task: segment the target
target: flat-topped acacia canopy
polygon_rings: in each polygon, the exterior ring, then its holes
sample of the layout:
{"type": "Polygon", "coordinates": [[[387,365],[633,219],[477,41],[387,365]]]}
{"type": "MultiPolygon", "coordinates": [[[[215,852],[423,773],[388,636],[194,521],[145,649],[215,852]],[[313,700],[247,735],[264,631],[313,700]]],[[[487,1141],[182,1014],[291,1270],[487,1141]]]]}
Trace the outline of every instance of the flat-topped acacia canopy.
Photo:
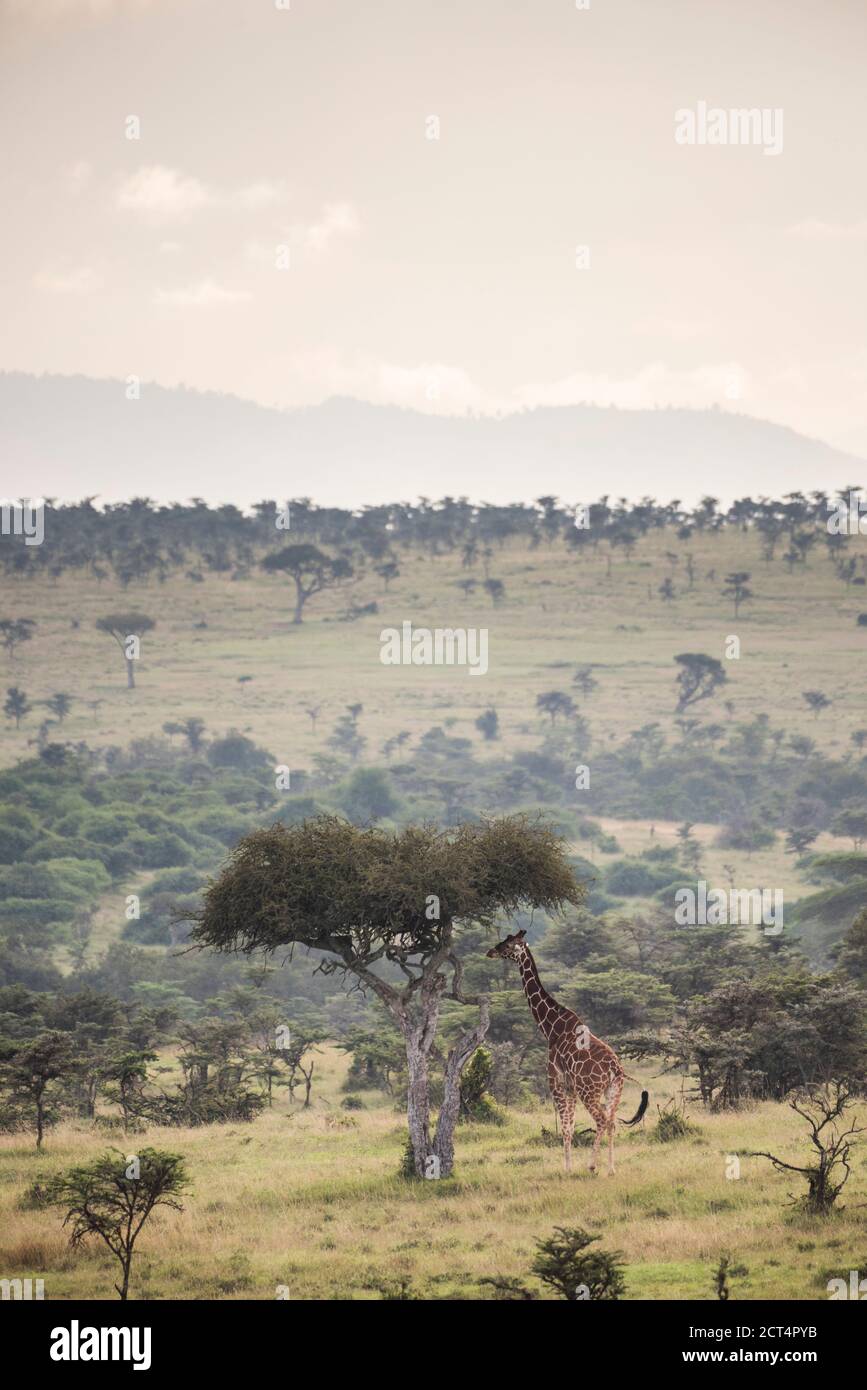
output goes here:
{"type": "Polygon", "coordinates": [[[427,956],[449,941],[454,923],[464,921],[490,926],[500,912],[510,913],[525,905],[551,909],[580,901],[581,891],[566,860],[562,839],[544,822],[520,815],[444,829],[428,824],[391,832],[375,827],[359,827],[338,817],[323,815],[289,827],[278,823],[243,837],[220,874],[205,892],[202,910],[194,916],[193,942],[221,951],[271,951],[295,943],[336,953],[348,964],[381,955],[427,956]],[[425,915],[430,897],[438,899],[438,918],[425,915]]]}
{"type": "Polygon", "coordinates": [[[392,832],[376,827],[360,827],[335,816],[320,816],[290,827],[278,823],[241,839],[218,878],[206,889],[202,909],[193,916],[192,943],[222,951],[272,951],[298,943],[327,953],[319,969],[350,971],[363,987],[373,990],[403,1034],[408,1058],[407,1117],[416,1173],[424,1177],[429,1156],[436,1155],[441,1177],[452,1173],[462,1069],[487,1032],[490,1006],[486,996],[467,997],[462,990],[462,963],[454,949],[453,929],[460,922],[493,926],[497,916],[525,906],[552,909],[581,901],[582,891],[569,866],[561,838],[541,819],[518,815],[443,829],[429,823],[392,832]],[[445,1060],[436,1135],[431,1138],[429,1067],[443,997],[477,1008],[477,1022],[458,1036],[445,1060]],[[371,967],[381,961],[399,964],[402,984],[375,972],[371,967]]]}

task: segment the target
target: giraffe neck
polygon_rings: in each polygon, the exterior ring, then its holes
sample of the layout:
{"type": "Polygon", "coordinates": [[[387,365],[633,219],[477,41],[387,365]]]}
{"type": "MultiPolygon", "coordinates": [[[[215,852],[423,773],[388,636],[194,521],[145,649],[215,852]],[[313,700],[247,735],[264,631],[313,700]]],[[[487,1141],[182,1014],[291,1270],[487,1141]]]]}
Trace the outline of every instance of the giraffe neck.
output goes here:
{"type": "Polygon", "coordinates": [[[541,982],[535,960],[526,946],[519,962],[522,983],[531,1013],[542,1033],[547,1037],[553,1024],[564,1013],[564,1008],[546,991],[541,982]]]}

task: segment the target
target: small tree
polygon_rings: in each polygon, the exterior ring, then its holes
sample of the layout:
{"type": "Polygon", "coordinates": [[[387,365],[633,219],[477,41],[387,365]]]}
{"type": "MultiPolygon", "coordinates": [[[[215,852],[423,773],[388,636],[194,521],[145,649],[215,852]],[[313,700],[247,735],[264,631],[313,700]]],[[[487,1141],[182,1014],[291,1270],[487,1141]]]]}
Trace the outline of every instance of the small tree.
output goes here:
{"type": "Polygon", "coordinates": [[[188,1181],[182,1156],[148,1148],[128,1158],[117,1150],[110,1150],[90,1164],[72,1168],[52,1181],[45,1192],[49,1204],[67,1208],[63,1224],[72,1226],[70,1245],[75,1248],[92,1235],[101,1239],[120,1263],[123,1280],[115,1288],[122,1302],[127,1300],[135,1243],[146,1221],[157,1206],[169,1207],[176,1211],[184,1210],[178,1198],[188,1181]]]}
{"type": "Polygon", "coordinates": [[[17,687],[9,687],[7,691],[7,696],[4,706],[4,712],[7,718],[15,719],[16,729],[20,728],[21,719],[25,717],[31,711],[32,707],[25,692],[17,687]]]}
{"type": "Polygon", "coordinates": [[[744,1277],[748,1272],[747,1268],[742,1265],[733,1264],[731,1255],[727,1253],[722,1253],[713,1276],[713,1284],[719,1301],[728,1301],[731,1295],[731,1291],[728,1281],[730,1277],[744,1277]]]}
{"type": "Polygon", "coordinates": [[[587,665],[578,668],[573,678],[573,684],[577,686],[585,700],[590,696],[593,691],[598,687],[598,681],[592,676],[592,668],[587,665]]]}
{"type": "Polygon", "coordinates": [[[0,621],[0,640],[5,648],[9,653],[11,658],[15,658],[15,647],[33,638],[33,630],[36,625],[35,620],[29,619],[6,619],[0,621]]]}
{"type": "Polygon", "coordinates": [[[536,700],[536,708],[549,716],[553,727],[558,716],[572,717],[576,716],[578,712],[574,702],[568,694],[558,691],[549,691],[539,695],[536,700]]]}
{"type": "Polygon", "coordinates": [[[95,625],[98,630],[112,637],[117,643],[124,657],[127,677],[127,689],[135,689],[135,677],[134,672],[136,656],[130,644],[130,639],[141,638],[143,634],[154,629],[157,624],[151,618],[137,611],[111,613],[99,619],[95,625]]]}
{"type": "Polygon", "coordinates": [[[502,600],[505,594],[505,586],[503,582],[497,579],[491,578],[486,578],[483,583],[483,587],[491,599],[493,606],[498,606],[502,600]]]}
{"type": "Polygon", "coordinates": [[[497,711],[490,707],[475,719],[475,726],[487,741],[495,741],[499,736],[499,721],[497,711]]]}
{"type": "Polygon", "coordinates": [[[815,718],[818,718],[820,714],[832,704],[831,699],[823,692],[816,690],[802,691],[802,697],[815,718]]]}
{"type": "Polygon", "coordinates": [[[376,573],[382,578],[385,590],[388,591],[389,583],[400,576],[400,569],[398,564],[394,561],[387,561],[376,567],[376,573]]]}
{"type": "Polygon", "coordinates": [[[676,679],[678,694],[676,713],[682,713],[687,707],[713,696],[721,685],[726,684],[727,677],[720,661],[701,653],[681,653],[673,659],[681,667],[676,679]]]}
{"type": "Polygon", "coordinates": [[[830,828],[833,834],[842,837],[851,838],[855,851],[860,850],[867,836],[867,807],[850,806],[841,810],[833,820],[830,828]]]}
{"type": "Polygon", "coordinates": [[[124,1131],[128,1130],[132,1121],[137,1117],[140,1110],[145,1087],[149,1079],[148,1064],[157,1060],[157,1054],[147,1049],[132,1050],[121,1048],[106,1059],[102,1072],[103,1083],[107,1083],[107,1096],[114,1103],[118,1104],[121,1110],[124,1131]]]}
{"type": "Polygon", "coordinates": [[[311,721],[313,735],[315,735],[317,720],[321,712],[322,707],[321,703],[314,705],[306,705],[302,707],[311,721]]]}
{"type": "Polygon", "coordinates": [[[287,1081],[290,1098],[294,1103],[296,1090],[303,1080],[305,1091],[303,1109],[310,1107],[313,1078],[315,1067],[315,1054],[320,1051],[319,1044],[326,1040],[327,1034],[324,1029],[307,1027],[293,1027],[288,1038],[277,1054],[278,1058],[287,1066],[289,1074],[287,1081]]]}
{"type": "Polygon", "coordinates": [[[195,754],[202,750],[204,741],[205,721],[198,717],[190,717],[180,725],[180,731],[186,739],[191,753],[195,754]]]}
{"type": "Polygon", "coordinates": [[[502,1123],[502,1118],[500,1112],[492,1100],[489,1091],[493,1070],[493,1055],[486,1047],[479,1047],[464,1070],[460,1084],[460,1119],[483,1123],[502,1123]]]}
{"type": "Polygon", "coordinates": [[[620,1253],[601,1251],[586,1253],[588,1246],[601,1238],[578,1228],[556,1227],[552,1237],[538,1243],[538,1253],[532,1265],[532,1272],[545,1284],[567,1301],[617,1301],[625,1291],[624,1266],[620,1253]]]}
{"type": "Polygon", "coordinates": [[[262,561],[262,568],[271,573],[283,573],[295,583],[296,600],[292,624],[301,624],[304,606],[315,594],[337,586],[351,578],[354,572],[351,563],[343,557],[330,557],[312,544],[303,543],[289,546],[280,551],[267,555],[262,561]]]}
{"type": "Polygon", "coordinates": [[[842,970],[863,987],[867,985],[867,908],[863,908],[840,943],[837,952],[837,963],[842,970]]]}
{"type": "Polygon", "coordinates": [[[54,1082],[70,1079],[76,1070],[77,1058],[72,1034],[61,1031],[54,1030],[40,1033],[0,1066],[0,1080],[14,1107],[22,1107],[31,1113],[35,1129],[37,1151],[42,1149],[45,1127],[52,1119],[50,1105],[54,1082]]]}
{"type": "Polygon", "coordinates": [[[45,702],[47,707],[56,717],[61,724],[70,711],[72,703],[72,696],[65,692],[57,692],[45,702]]]}
{"type": "Polygon", "coordinates": [[[806,1121],[810,1131],[810,1140],[815,1151],[815,1161],[811,1164],[800,1165],[789,1164],[769,1152],[754,1152],[751,1156],[766,1157],[777,1170],[798,1173],[808,1182],[808,1192],[801,1197],[791,1199],[793,1204],[802,1207],[807,1213],[824,1216],[830,1213],[850,1174],[851,1138],[864,1130],[848,1120],[846,1113],[852,1105],[850,1084],[838,1080],[794,1095],[789,1106],[806,1121]]]}
{"type": "Polygon", "coordinates": [[[747,585],[750,578],[750,572],[733,572],[725,577],[723,595],[732,599],[735,619],[737,619],[742,603],[751,599],[754,595],[747,585]]]}
{"type": "Polygon", "coordinates": [[[811,845],[817,838],[820,832],[816,827],[805,826],[807,827],[791,827],[786,831],[785,848],[787,853],[793,853],[800,856],[804,855],[811,845]]]}

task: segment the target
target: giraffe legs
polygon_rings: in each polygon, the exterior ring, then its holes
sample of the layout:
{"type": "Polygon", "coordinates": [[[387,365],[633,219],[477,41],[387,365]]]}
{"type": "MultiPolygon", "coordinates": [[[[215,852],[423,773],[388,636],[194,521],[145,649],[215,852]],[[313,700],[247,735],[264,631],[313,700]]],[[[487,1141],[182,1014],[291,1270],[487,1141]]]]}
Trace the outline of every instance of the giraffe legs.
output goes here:
{"type": "Polygon", "coordinates": [[[607,1129],[607,1119],[604,1109],[595,1101],[588,1099],[584,1103],[595,1124],[595,1132],[589,1168],[590,1173],[596,1173],[600,1142],[607,1129]]]}
{"type": "Polygon", "coordinates": [[[616,1122],[616,1112],[619,1104],[623,1086],[623,1076],[612,1078],[606,1094],[606,1119],[608,1138],[608,1175],[613,1175],[615,1171],[614,1166],[614,1134],[616,1122]]]}
{"type": "Polygon", "coordinates": [[[571,1171],[571,1152],[576,1102],[575,1097],[568,1094],[559,1084],[552,1092],[555,1106],[559,1117],[564,1150],[564,1165],[567,1172],[571,1171]]]}

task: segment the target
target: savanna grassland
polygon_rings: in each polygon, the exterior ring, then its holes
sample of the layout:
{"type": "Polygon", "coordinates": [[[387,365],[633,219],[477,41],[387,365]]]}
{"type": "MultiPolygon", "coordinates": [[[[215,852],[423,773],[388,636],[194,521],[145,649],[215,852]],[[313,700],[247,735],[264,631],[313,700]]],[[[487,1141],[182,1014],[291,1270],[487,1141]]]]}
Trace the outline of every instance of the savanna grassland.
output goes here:
{"type": "MultiPolygon", "coordinates": [[[[240,1018],[264,983],[289,1023],[310,1029],[316,1073],[308,1108],[277,1084],[271,1107],[226,1123],[162,1124],[153,1106],[125,1133],[110,1085],[85,1120],[78,1095],[61,1096],[41,1154],[17,1114],[0,1127],[0,1273],[44,1277],[47,1298],[113,1298],[114,1263],[97,1243],[70,1250],[59,1213],[27,1199],[31,1187],[116,1145],[130,1151],[144,1144],[183,1155],[191,1177],[182,1212],[156,1212],[143,1231],[132,1275],[133,1298],[254,1299],[489,1298],[491,1277],[532,1280],[536,1243],[563,1225],[600,1233],[602,1249],[622,1252],[629,1299],[710,1299],[719,1259],[732,1256],[732,1298],[825,1299],[827,1280],[867,1262],[867,1144],[853,1143],[851,1176],[834,1212],[822,1220],[791,1206],[804,1181],[750,1154],[761,1149],[795,1165],[809,1161],[809,1132],[785,1102],[782,1077],[760,1078],[747,1049],[753,1022],[726,1016],[724,1058],[704,1098],[723,1095],[718,1075],[738,1074],[736,1104],[701,1104],[692,1067],[652,1040],[676,1037],[696,998],[774,981],[757,1025],[772,1070],[775,1033],[790,1008],[810,1008],[813,970],[824,991],[808,1026],[813,1079],[837,998],[857,1012],[865,971],[855,943],[842,976],[836,951],[867,899],[867,869],[857,839],[830,830],[842,797],[864,798],[866,608],[864,537],[850,538],[848,581],[821,544],[788,565],[784,539],[768,559],[755,527],[653,527],[627,546],[605,539],[577,550],[545,534],[513,537],[466,562],[459,547],[397,546],[388,583],[372,563],[357,563],[354,581],[315,595],[294,625],[292,584],[255,563],[168,569],[162,583],[83,565],[4,576],[0,618],[34,620],[33,637],[0,654],[4,687],[24,691],[31,708],[0,726],[0,772],[9,802],[0,817],[21,848],[0,857],[0,946],[0,1063],[40,1024],[101,1045],[153,1047],[149,1099],[181,1078],[176,1027],[240,1018]],[[583,1146],[565,1175],[517,975],[486,965],[484,932],[469,934],[465,962],[473,989],[496,990],[494,1042],[519,1060],[497,1123],[459,1123],[454,1176],[430,1183],[401,1177],[407,1133],[400,1075],[392,1093],[349,1072],[354,1027],[376,1036],[385,1012],[316,970],[316,953],[274,958],[270,979],[234,959],[184,953],[185,935],[170,916],[174,894],[188,911],[240,837],[281,817],[291,801],[293,817],[324,810],[391,828],[415,821],[550,809],[562,813],[566,847],[589,898],[555,940],[547,914],[522,916],[551,990],[624,1050],[624,1067],[652,1096],[643,1124],[618,1134],[616,1176],[590,1176],[583,1146]],[[804,935],[805,957],[745,926],[721,942],[719,962],[671,936],[671,889],[699,876],[716,885],[774,885],[790,904],[827,887],[830,899],[804,935]],[[488,671],[382,665],[379,633],[409,620],[415,627],[488,629],[488,671]],[[678,714],[675,657],[687,651],[719,659],[727,678],[710,698],[678,714]],[[130,690],[120,647],[95,624],[113,611],[150,617],[130,690]],[[654,1137],[661,1109],[684,1095],[690,1130],[667,1143],[654,1137]],[[578,709],[555,724],[535,704],[548,691],[566,691],[578,709]],[[357,773],[377,768],[384,805],[353,801],[357,773]],[[730,572],[747,573],[751,594],[736,617],[722,586],[730,572]],[[577,758],[589,765],[597,804],[587,813],[571,771],[577,758]],[[487,741],[475,722],[488,709],[498,712],[498,738],[487,741]],[[282,804],[273,776],[282,765],[292,770],[292,797],[282,804]],[[69,711],[46,725],[44,703],[63,691],[69,711]],[[786,843],[787,829],[813,829],[809,853],[786,843]],[[350,705],[356,749],[333,739],[350,705]],[[82,1016],[51,1010],[81,990],[82,1016]],[[487,577],[505,586],[496,604],[483,591],[487,577]],[[818,690],[828,702],[816,715],[803,697],[818,690]],[[141,920],[124,911],[132,893],[142,899],[141,920]],[[204,722],[189,748],[181,725],[204,722]],[[632,941],[628,916],[647,919],[632,941]]],[[[849,1066],[861,1045],[853,1026],[839,1052],[849,1066]]],[[[634,1112],[640,1087],[630,1081],[621,1114],[634,1112]]],[[[859,1096],[848,1119],[867,1125],[867,1108],[859,1096]]]]}
{"type": "MultiPolygon", "coordinates": [[[[480,590],[468,598],[455,586],[468,576],[483,580],[482,562],[463,568],[460,551],[437,556],[415,550],[398,556],[401,574],[387,586],[372,572],[350,585],[311,599],[302,626],[292,626],[292,584],[254,568],[242,582],[206,572],[200,584],[176,575],[123,589],[114,581],[65,572],[60,578],[4,579],[3,612],[37,619],[34,639],[3,658],[4,681],[24,687],[33,701],[65,688],[76,698],[62,732],[100,746],[160,732],[163,722],[199,715],[213,732],[235,726],[292,768],[307,766],[329,722],[352,701],[364,704],[362,724],[372,754],[387,737],[406,727],[414,736],[446,718],[456,721],[452,732],[477,738],[472,721],[490,704],[498,709],[504,745],[529,744],[540,725],[534,702],[539,693],[568,682],[575,665],[590,665],[600,685],[581,708],[603,745],[650,721],[674,727],[674,654],[697,650],[723,659],[727,635],[741,637],[741,658],[727,662],[729,714],[718,699],[702,711],[716,719],[746,721],[764,712],[789,733],[820,734],[824,750],[841,756],[864,715],[863,671],[867,634],[855,621],[867,602],[863,590],[843,586],[820,548],[791,574],[780,558],[764,563],[758,535],[729,529],[680,541],[670,529],[642,537],[629,560],[607,546],[577,556],[558,542],[530,550],[522,538],[494,548],[488,571],[505,584],[505,598],[495,607],[480,590]],[[380,661],[380,631],[407,620],[428,627],[486,627],[489,631],[489,671],[478,678],[459,668],[384,667],[380,661]],[[97,617],[120,608],[142,610],[158,624],[143,643],[134,696],[126,693],[122,654],[112,640],[94,629],[97,617]],[[742,606],[737,622],[722,589],[725,574],[748,570],[754,598],[742,606]],[[835,704],[816,721],[801,697],[810,688],[822,688],[835,704]],[[376,601],[379,612],[350,622],[338,621],[349,605],[376,601]],[[659,598],[659,586],[671,576],[676,596],[670,603],[659,598]],[[690,590],[683,565],[690,551],[695,561],[695,586],[690,590]],[[316,732],[303,709],[322,705],[316,732]]],[[[33,716],[18,733],[7,720],[0,731],[0,754],[6,764],[21,756],[36,723],[33,716]]],[[[853,539],[853,553],[867,544],[865,538],[853,539]]]]}
{"type": "MultiPolygon", "coordinates": [[[[347,1113],[338,1107],[348,1059],[329,1046],[320,1053],[321,1080],[309,1111],[282,1098],[251,1125],[148,1130],[147,1143],[185,1153],[193,1182],[182,1213],[156,1214],[142,1236],[132,1292],[134,1298],[273,1299],[277,1294],[294,1299],[413,1297],[428,1299],[491,1297],[485,1277],[526,1277],[539,1239],[560,1225],[603,1232],[602,1248],[623,1252],[629,1299],[712,1299],[713,1273],[725,1252],[745,1271],[731,1280],[734,1299],[827,1299],[827,1278],[865,1265],[867,1180],[863,1159],[856,1163],[844,1210],[830,1219],[810,1218],[786,1208],[793,1183],[748,1152],[770,1148],[795,1164],[805,1161],[804,1125],[784,1106],[766,1102],[736,1114],[693,1114],[698,1132],[675,1143],[656,1143],[650,1138],[657,1110],[676,1092],[671,1078],[657,1077],[651,1065],[638,1070],[653,1095],[646,1131],[618,1134],[616,1175],[593,1177],[586,1171],[587,1150],[576,1148],[574,1172],[564,1174],[560,1149],[541,1144],[542,1128],[552,1126],[551,1107],[510,1111],[505,1127],[471,1124],[460,1127],[456,1177],[436,1183],[409,1183],[397,1176],[405,1138],[403,1116],[384,1095],[366,1095],[364,1111],[347,1113]],[[740,1154],[740,1178],[725,1177],[740,1154]]],[[[25,1188],[74,1163],[86,1162],[105,1148],[105,1138],[82,1126],[59,1125],[40,1158],[30,1143],[0,1136],[0,1266],[42,1276],[48,1298],[112,1298],[117,1264],[98,1246],[70,1253],[56,1213],[20,1209],[16,1203],[25,1188]]],[[[636,1086],[628,1088],[622,1114],[632,1108],[636,1086]]]]}

